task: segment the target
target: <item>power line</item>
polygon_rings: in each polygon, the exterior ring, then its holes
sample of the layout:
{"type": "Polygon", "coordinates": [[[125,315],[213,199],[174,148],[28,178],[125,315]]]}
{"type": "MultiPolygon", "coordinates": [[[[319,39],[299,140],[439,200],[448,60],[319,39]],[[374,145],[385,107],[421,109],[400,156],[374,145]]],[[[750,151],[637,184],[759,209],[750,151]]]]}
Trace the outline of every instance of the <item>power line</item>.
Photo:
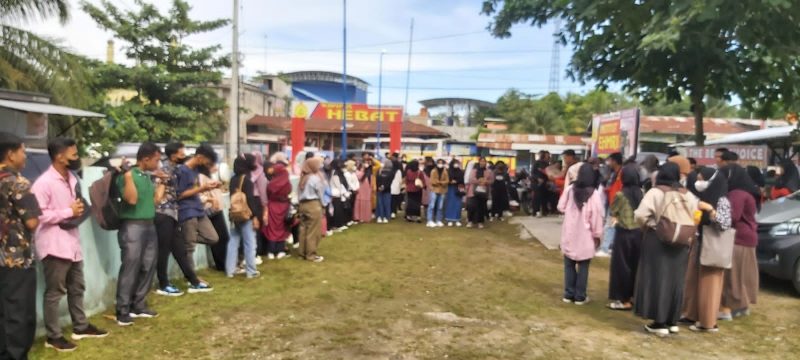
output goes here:
{"type": "MultiPolygon", "coordinates": [[[[533,49],[531,50],[500,50],[450,51],[423,51],[415,52],[414,55],[458,55],[481,54],[523,54],[548,53],[553,50],[539,49],[533,49]]],[[[286,52],[278,51],[270,51],[269,54],[273,56],[282,55],[293,55],[301,52],[300,52],[291,50],[286,52]]],[[[342,50],[310,50],[308,51],[301,51],[304,53],[337,53],[342,50]]],[[[347,51],[351,54],[360,54],[373,55],[378,54],[381,52],[371,51],[347,51]]],[[[250,51],[242,53],[252,55],[260,55],[266,53],[266,51],[250,51]]],[[[386,53],[385,56],[404,56],[407,54],[401,53],[386,53]]],[[[273,48],[273,50],[290,50],[284,48],[273,48]]]]}

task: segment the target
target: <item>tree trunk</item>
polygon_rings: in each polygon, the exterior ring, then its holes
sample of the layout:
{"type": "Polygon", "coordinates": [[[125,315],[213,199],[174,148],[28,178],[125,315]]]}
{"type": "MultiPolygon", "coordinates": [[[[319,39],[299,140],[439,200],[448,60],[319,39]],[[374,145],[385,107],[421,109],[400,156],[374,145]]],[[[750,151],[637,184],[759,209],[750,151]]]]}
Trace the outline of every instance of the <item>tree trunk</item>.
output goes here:
{"type": "Polygon", "coordinates": [[[705,138],[704,132],[703,121],[705,110],[703,101],[704,95],[698,91],[696,91],[691,94],[692,107],[692,111],[694,115],[695,129],[695,142],[697,146],[704,146],[705,138]],[[696,92],[700,94],[696,94],[696,92]]]}

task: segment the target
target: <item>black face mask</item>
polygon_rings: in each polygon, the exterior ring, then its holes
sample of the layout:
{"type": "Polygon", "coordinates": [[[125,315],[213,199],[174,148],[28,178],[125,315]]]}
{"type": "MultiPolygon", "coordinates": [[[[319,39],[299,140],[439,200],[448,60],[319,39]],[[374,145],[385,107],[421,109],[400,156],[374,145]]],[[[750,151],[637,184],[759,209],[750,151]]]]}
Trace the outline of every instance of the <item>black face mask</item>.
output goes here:
{"type": "Polygon", "coordinates": [[[175,160],[175,163],[179,165],[185,163],[187,159],[187,157],[182,157],[184,158],[179,158],[175,160]]]}
{"type": "Polygon", "coordinates": [[[82,165],[81,161],[80,159],[76,159],[74,160],[69,160],[69,162],[67,166],[68,169],[72,171],[78,171],[81,169],[82,165]]]}

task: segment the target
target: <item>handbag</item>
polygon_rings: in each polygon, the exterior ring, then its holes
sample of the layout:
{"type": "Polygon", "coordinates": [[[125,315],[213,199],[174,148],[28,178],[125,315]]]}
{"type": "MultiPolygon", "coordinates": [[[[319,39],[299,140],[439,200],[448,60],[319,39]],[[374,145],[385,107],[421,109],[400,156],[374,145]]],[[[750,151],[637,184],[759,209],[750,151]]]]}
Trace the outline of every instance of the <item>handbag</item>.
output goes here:
{"type": "Polygon", "coordinates": [[[83,204],[84,210],[80,217],[73,217],[61,222],[57,225],[64,230],[68,230],[75,229],[91,216],[91,206],[88,202],[82,195],[80,186],[80,182],[77,182],[75,188],[76,200],[80,200],[83,204]]]}
{"type": "Polygon", "coordinates": [[[702,226],[702,237],[700,253],[700,264],[704,266],[718,268],[727,269],[731,269],[736,229],[719,230],[714,226],[702,226]]]}

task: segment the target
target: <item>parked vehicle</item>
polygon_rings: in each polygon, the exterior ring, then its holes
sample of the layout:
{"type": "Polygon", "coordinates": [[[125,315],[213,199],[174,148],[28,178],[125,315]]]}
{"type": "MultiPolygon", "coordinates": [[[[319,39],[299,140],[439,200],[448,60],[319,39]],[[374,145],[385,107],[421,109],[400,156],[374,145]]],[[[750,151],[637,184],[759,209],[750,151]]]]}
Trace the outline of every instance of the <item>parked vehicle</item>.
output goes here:
{"type": "Polygon", "coordinates": [[[757,216],[759,243],[757,249],[757,256],[760,272],[780,279],[791,280],[796,290],[800,295],[800,192],[796,192],[786,197],[765,203],[757,216]]]}

